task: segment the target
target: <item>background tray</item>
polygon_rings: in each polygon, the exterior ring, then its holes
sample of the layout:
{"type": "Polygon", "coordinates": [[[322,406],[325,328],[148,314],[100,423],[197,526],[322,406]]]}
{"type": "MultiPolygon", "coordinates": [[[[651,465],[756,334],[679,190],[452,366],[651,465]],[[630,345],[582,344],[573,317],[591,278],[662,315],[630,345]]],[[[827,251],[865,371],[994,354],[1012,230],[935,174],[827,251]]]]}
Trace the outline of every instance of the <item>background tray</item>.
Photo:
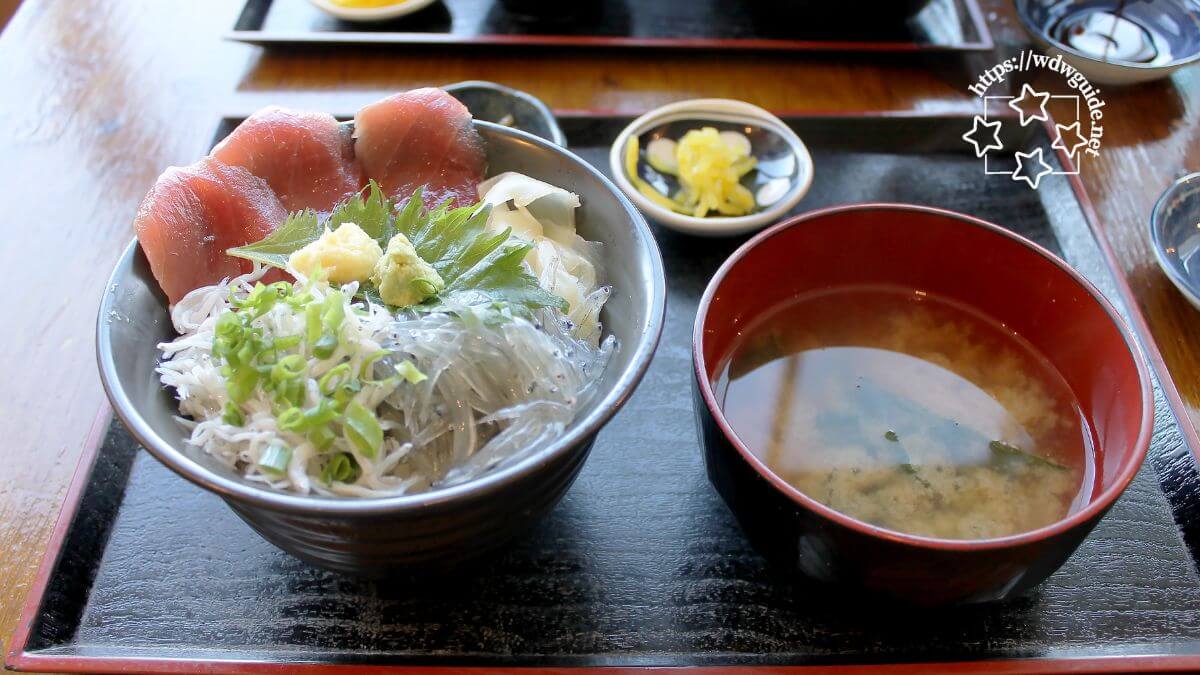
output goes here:
{"type": "Polygon", "coordinates": [[[934,0],[909,22],[866,23],[863,11],[845,12],[839,19],[816,17],[809,11],[787,9],[791,3],[772,0],[574,0],[554,3],[560,11],[577,8],[574,16],[558,21],[533,19],[508,12],[497,0],[443,0],[408,16],[380,23],[353,23],[339,20],[303,0],[248,0],[227,38],[262,45],[330,43],[377,44],[425,44],[436,43],[512,45],[788,50],[906,51],[915,50],[989,50],[994,45],[976,0],[934,0]]]}
{"type": "MultiPolygon", "coordinates": [[[[378,584],[309,568],[258,538],[217,498],[177,477],[136,446],[121,426],[100,427],[95,446],[84,458],[8,661],[22,670],[187,670],[247,667],[295,672],[304,664],[507,665],[847,665],[956,663],[961,668],[995,671],[1056,669],[1141,670],[1200,666],[1200,584],[1193,555],[1200,538],[1200,475],[1162,391],[1156,384],[1156,431],[1148,464],[1098,528],[1064,567],[1031,595],[1001,604],[922,612],[834,596],[824,589],[774,576],[744,540],[733,518],[705,478],[690,408],[690,334],[696,303],[711,274],[741,240],[701,240],[656,229],[664,254],[670,289],[666,330],[649,374],[618,418],[601,432],[589,461],[562,503],[533,531],[479,566],[476,575],[420,584],[400,577],[378,584]]],[[[970,117],[788,117],[813,152],[817,178],[799,210],[854,201],[905,201],[951,208],[1007,225],[1062,254],[1121,306],[1128,294],[1089,225],[1090,210],[1075,180],[1049,175],[1037,191],[1000,176],[988,176],[960,137],[970,126],[970,117]]],[[[608,144],[628,119],[580,116],[560,119],[573,150],[606,171],[608,144]]],[[[1060,169],[1043,127],[1033,127],[1024,138],[1008,138],[1009,150],[1042,147],[1060,169]]],[[[990,164],[993,170],[1015,166],[1010,155],[990,164]]]]}

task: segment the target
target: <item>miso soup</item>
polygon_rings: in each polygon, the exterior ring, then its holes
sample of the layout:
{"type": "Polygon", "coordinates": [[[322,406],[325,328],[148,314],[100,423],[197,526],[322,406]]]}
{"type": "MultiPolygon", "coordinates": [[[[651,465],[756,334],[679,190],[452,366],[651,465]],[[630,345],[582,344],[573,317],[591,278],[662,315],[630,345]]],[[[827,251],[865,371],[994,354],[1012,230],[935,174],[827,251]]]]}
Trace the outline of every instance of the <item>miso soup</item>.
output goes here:
{"type": "Polygon", "coordinates": [[[1069,387],[1052,365],[1019,336],[975,310],[913,290],[882,286],[847,287],[805,295],[773,310],[743,331],[716,383],[717,396],[735,433],[774,473],[810,497],[853,518],[899,532],[949,539],[980,539],[1011,535],[1044,527],[1087,504],[1095,481],[1092,434],[1069,387]]]}

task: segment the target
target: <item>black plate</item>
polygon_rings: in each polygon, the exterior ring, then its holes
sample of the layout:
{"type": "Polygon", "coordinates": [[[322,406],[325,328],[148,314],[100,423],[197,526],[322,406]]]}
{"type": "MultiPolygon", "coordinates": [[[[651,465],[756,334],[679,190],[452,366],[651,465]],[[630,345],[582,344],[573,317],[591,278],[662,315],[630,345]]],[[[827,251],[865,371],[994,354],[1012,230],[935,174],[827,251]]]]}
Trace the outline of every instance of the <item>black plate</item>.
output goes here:
{"type": "MultiPolygon", "coordinates": [[[[1157,425],[1149,463],[1084,545],[1061,570],[1030,595],[1006,603],[921,613],[831,595],[799,581],[776,578],[749,546],[704,474],[690,403],[690,335],[696,304],[713,270],[741,240],[696,239],[657,229],[667,268],[670,295],[663,341],[641,389],[599,437],[588,464],[561,504],[533,531],[468,574],[439,582],[365,582],[308,567],[258,538],[216,497],[175,476],[136,445],[119,425],[109,429],[45,587],[31,597],[31,632],[10,663],[28,668],[198,669],[202,662],[271,662],[290,672],[303,663],[594,665],[778,664],[866,664],[1029,659],[1025,667],[1083,666],[1140,670],[1163,666],[1200,665],[1200,579],[1186,541],[1197,542],[1200,521],[1193,517],[1200,481],[1176,420],[1156,385],[1157,425]]],[[[814,155],[817,178],[799,210],[856,201],[906,201],[949,208],[1007,225],[1062,254],[1114,300],[1121,297],[1070,181],[1064,176],[1047,176],[1036,192],[1003,176],[988,176],[960,137],[970,126],[969,118],[789,118],[814,155]]],[[[609,143],[628,119],[580,117],[561,120],[573,150],[606,171],[609,143]]],[[[1041,126],[1023,139],[1010,139],[1010,150],[1051,146],[1041,126]]],[[[992,171],[1014,166],[1010,154],[990,164],[992,171]]]]}
{"type": "Polygon", "coordinates": [[[349,22],[333,17],[305,0],[248,0],[227,38],[262,45],[331,43],[364,44],[427,44],[434,43],[548,46],[704,48],[778,50],[890,50],[989,50],[994,45],[976,0],[931,0],[912,18],[905,20],[903,8],[914,3],[897,0],[866,0],[845,4],[816,0],[573,0],[569,2],[543,0],[442,0],[407,16],[378,23],[349,22]]]}

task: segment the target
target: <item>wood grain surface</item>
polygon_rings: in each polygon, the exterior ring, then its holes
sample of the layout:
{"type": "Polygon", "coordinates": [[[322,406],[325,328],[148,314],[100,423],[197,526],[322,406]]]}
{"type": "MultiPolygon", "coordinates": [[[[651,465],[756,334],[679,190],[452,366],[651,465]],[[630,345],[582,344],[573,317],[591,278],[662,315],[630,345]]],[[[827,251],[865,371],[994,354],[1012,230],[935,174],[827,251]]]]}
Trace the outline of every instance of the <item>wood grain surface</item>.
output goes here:
{"type": "MultiPolygon", "coordinates": [[[[89,426],[104,397],[95,371],[92,341],[94,314],[105,275],[130,237],[130,221],[142,195],[165,165],[190,162],[205,149],[218,114],[232,107],[242,109],[269,102],[304,106],[331,92],[359,94],[364,102],[390,90],[469,79],[490,79],[532,92],[556,108],[599,108],[637,112],[668,101],[697,96],[738,97],[770,108],[797,110],[975,110],[979,102],[965,91],[978,72],[1027,44],[1005,0],[983,3],[1000,54],[970,56],[687,54],[548,50],[347,50],[334,48],[272,52],[220,40],[239,12],[239,0],[174,1],[26,0],[0,36],[0,193],[6,200],[0,262],[5,288],[0,307],[4,323],[4,377],[0,382],[0,435],[6,442],[0,478],[0,634],[7,644],[89,426]]],[[[1192,67],[1163,82],[1101,92],[1108,104],[1102,158],[1084,168],[1084,181],[1195,425],[1200,419],[1200,317],[1158,271],[1148,247],[1146,224],[1153,201],[1174,177],[1200,169],[1200,69],[1192,67]]],[[[1063,83],[1045,76],[1037,84],[1062,91],[1063,83]]]]}
{"type": "Polygon", "coordinates": [[[0,30],[4,30],[3,29],[16,11],[20,4],[20,0],[0,0],[0,30]]]}

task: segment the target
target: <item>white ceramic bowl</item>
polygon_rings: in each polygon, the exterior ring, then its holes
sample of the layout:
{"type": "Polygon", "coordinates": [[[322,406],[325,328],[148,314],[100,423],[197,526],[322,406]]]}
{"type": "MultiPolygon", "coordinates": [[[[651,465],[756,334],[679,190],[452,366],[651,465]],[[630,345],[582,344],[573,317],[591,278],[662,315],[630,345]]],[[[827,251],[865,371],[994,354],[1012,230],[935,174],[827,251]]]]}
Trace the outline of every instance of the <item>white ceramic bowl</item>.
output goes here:
{"type": "Polygon", "coordinates": [[[309,0],[311,4],[328,13],[342,20],[357,22],[378,22],[393,19],[413,13],[433,4],[436,0],[402,0],[390,5],[379,7],[355,8],[342,6],[328,0],[309,0]]]}
{"type": "Polygon", "coordinates": [[[1015,11],[1027,34],[1040,50],[1052,57],[1059,57],[1081,73],[1094,85],[1127,85],[1165,78],[1181,67],[1200,61],[1200,3],[1196,0],[1142,0],[1138,3],[1098,2],[1094,0],[1015,0],[1015,11]],[[1174,57],[1161,63],[1137,63],[1122,61],[1106,61],[1077,50],[1049,36],[1049,28],[1061,19],[1062,15],[1077,7],[1094,7],[1105,9],[1111,5],[1121,7],[1124,15],[1133,19],[1135,24],[1155,26],[1160,39],[1165,42],[1174,57]]]}
{"type": "Polygon", "coordinates": [[[610,168],[616,184],[648,217],[665,227],[693,235],[709,237],[733,236],[760,229],[781,219],[800,201],[810,188],[814,171],[812,157],[802,140],[778,117],[759,107],[745,102],[726,99],[695,99],[668,104],[638,117],[619,134],[610,151],[610,168]],[[665,124],[692,120],[699,126],[705,122],[718,122],[751,125],[771,132],[788,146],[796,161],[792,184],[783,196],[764,209],[744,216],[721,216],[697,217],[678,213],[655,203],[638,191],[629,178],[624,165],[625,150],[630,138],[665,124]]]}

